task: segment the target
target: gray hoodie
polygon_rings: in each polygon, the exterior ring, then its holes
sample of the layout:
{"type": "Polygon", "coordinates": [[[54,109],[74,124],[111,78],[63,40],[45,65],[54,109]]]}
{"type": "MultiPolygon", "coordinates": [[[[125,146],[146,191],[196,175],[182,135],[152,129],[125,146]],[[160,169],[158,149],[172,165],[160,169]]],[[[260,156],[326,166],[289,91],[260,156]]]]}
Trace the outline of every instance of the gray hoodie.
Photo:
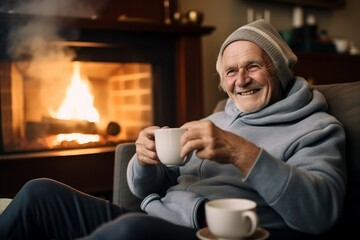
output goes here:
{"type": "Polygon", "coordinates": [[[225,198],[244,198],[251,199],[257,202],[257,211],[261,227],[272,229],[282,229],[291,228],[295,230],[316,234],[325,232],[333,226],[341,215],[346,186],[345,135],[344,129],[338,120],[326,113],[328,104],[322,94],[317,91],[311,91],[304,79],[298,77],[285,98],[255,113],[244,113],[239,111],[229,98],[224,111],[213,114],[206,118],[212,121],[220,128],[241,136],[256,144],[261,151],[247,176],[245,176],[233,164],[221,164],[205,159],[200,159],[194,154],[189,162],[183,167],[167,167],[162,165],[150,166],[143,166],[139,164],[135,155],[129,163],[127,177],[131,191],[137,196],[144,199],[140,207],[149,214],[163,218],[171,222],[185,226],[196,228],[201,227],[197,220],[197,209],[204,202],[212,199],[225,198]]]}

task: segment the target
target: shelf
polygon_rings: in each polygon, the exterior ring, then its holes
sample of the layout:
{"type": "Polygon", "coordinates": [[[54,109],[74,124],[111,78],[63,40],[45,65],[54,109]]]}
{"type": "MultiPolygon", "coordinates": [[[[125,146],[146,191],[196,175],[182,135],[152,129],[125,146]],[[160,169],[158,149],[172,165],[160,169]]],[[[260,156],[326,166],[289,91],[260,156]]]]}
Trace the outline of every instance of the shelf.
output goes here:
{"type": "Polygon", "coordinates": [[[307,7],[326,8],[340,8],[345,6],[345,0],[256,0],[260,2],[273,3],[284,4],[293,5],[297,5],[307,7]]]}
{"type": "Polygon", "coordinates": [[[72,28],[88,30],[115,31],[113,30],[132,32],[139,32],[179,34],[186,35],[206,35],[211,33],[215,28],[211,26],[204,26],[192,24],[167,24],[149,20],[136,18],[123,21],[114,21],[98,19],[82,18],[57,17],[28,15],[20,14],[14,14],[0,13],[0,24],[3,25],[13,26],[17,24],[28,24],[29,21],[40,21],[44,23],[51,24],[59,28],[72,28]]]}
{"type": "Polygon", "coordinates": [[[335,53],[327,53],[305,52],[295,52],[298,58],[298,63],[294,67],[294,71],[296,75],[303,77],[313,84],[326,84],[337,83],[350,82],[357,81],[358,70],[360,67],[360,55],[341,54],[335,53]]]}

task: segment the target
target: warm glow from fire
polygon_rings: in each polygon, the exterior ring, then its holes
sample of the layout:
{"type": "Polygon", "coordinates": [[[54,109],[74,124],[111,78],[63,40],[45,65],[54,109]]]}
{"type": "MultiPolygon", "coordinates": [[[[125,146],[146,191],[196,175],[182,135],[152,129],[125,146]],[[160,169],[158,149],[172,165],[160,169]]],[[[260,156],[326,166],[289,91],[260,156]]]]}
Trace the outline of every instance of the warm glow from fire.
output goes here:
{"type": "Polygon", "coordinates": [[[72,119],[77,120],[86,120],[92,122],[99,122],[99,113],[93,105],[94,100],[88,85],[89,81],[87,78],[82,78],[80,71],[80,66],[79,62],[74,62],[74,70],[72,78],[70,85],[67,90],[66,96],[59,109],[55,114],[55,117],[59,119],[70,120],[72,119]]]}
{"type": "MultiPolygon", "coordinates": [[[[85,77],[81,76],[80,66],[80,62],[74,62],[74,69],[70,85],[67,89],[66,96],[57,112],[53,112],[52,117],[59,119],[66,120],[77,120],[81,121],[85,120],[91,122],[99,122],[100,119],[99,114],[93,104],[94,102],[94,98],[91,93],[89,86],[89,80],[85,77]]],[[[92,142],[98,142],[101,137],[97,134],[92,134],[72,133],[70,134],[59,134],[56,136],[56,140],[59,144],[64,141],[75,141],[81,144],[92,142]]]]}
{"type": "Polygon", "coordinates": [[[85,134],[77,133],[74,133],[70,134],[58,134],[56,139],[58,143],[59,142],[68,141],[68,142],[75,141],[79,143],[80,144],[84,144],[90,142],[99,142],[100,140],[100,136],[96,134],[85,134]]]}

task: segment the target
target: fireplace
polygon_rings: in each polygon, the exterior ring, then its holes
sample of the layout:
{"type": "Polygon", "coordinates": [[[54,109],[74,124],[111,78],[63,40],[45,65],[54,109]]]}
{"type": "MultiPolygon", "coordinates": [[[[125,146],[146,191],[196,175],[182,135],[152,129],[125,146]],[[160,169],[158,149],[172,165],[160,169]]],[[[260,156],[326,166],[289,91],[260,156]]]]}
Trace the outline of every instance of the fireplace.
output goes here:
{"type": "MultiPolygon", "coordinates": [[[[3,57],[1,64],[2,74],[1,85],[2,149],[5,153],[74,148],[113,145],[123,141],[134,141],[142,128],[153,124],[164,125],[176,125],[176,106],[175,75],[175,42],[173,37],[167,37],[150,34],[126,33],[115,31],[101,31],[92,29],[82,30],[74,28],[71,25],[60,29],[59,36],[53,43],[46,39],[36,39],[38,36],[30,36],[29,43],[23,40],[18,45],[26,50],[13,50],[17,55],[12,58],[3,57]],[[27,48],[38,49],[40,43],[47,51],[33,53],[27,48]]],[[[36,18],[34,24],[43,23],[36,18]]],[[[5,57],[9,53],[2,53],[5,57]]]]}
{"type": "MultiPolygon", "coordinates": [[[[101,192],[111,190],[112,180],[112,164],[115,146],[122,142],[134,141],[141,129],[149,125],[178,126],[187,121],[202,117],[201,47],[200,40],[201,36],[212,32],[212,27],[173,25],[151,22],[111,22],[79,18],[44,17],[14,14],[1,14],[0,22],[0,96],[0,197],[12,196],[27,180],[37,177],[49,177],[57,179],[87,192],[101,192]],[[35,47],[25,41],[19,42],[13,39],[13,29],[19,29],[32,23],[46,23],[41,29],[56,25],[56,38],[52,32],[39,39],[30,34],[26,37],[41,44],[35,47]],[[28,49],[38,49],[49,56],[42,58],[28,49]],[[20,52],[16,47],[23,45],[26,49],[20,52]]],[[[35,35],[39,29],[30,32],[35,35]]]]}

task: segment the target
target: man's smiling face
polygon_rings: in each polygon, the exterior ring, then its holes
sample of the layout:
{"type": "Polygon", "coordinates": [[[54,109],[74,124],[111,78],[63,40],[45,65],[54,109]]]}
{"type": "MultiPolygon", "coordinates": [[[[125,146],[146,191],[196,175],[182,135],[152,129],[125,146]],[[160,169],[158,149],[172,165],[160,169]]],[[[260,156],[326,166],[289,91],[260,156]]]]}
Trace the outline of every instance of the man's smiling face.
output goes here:
{"type": "Polygon", "coordinates": [[[263,50],[254,43],[247,41],[235,41],[227,46],[223,52],[221,76],[222,74],[221,86],[227,93],[234,102],[238,109],[243,112],[255,112],[281,99],[282,95],[280,82],[276,77],[275,71],[271,60],[263,50]]]}

